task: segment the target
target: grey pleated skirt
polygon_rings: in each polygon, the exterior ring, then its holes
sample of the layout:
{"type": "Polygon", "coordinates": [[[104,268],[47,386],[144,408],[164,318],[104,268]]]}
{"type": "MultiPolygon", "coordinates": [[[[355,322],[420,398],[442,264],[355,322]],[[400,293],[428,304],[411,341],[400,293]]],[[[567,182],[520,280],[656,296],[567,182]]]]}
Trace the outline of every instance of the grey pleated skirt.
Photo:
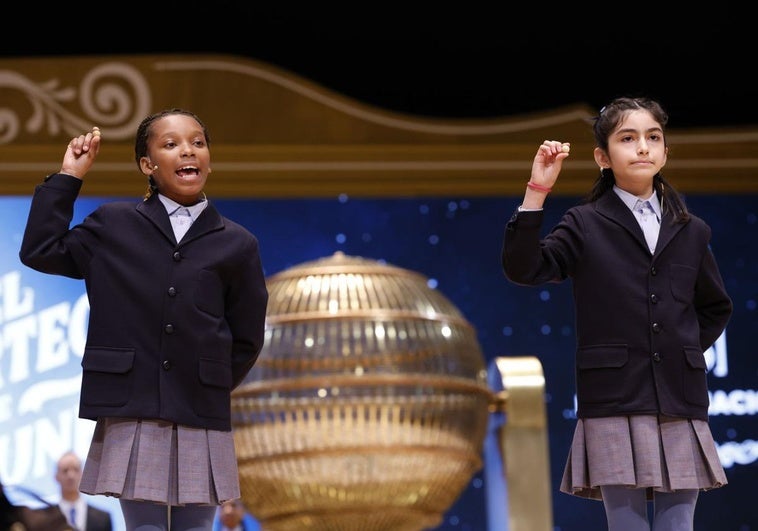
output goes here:
{"type": "Polygon", "coordinates": [[[623,485],[632,488],[646,488],[648,499],[652,499],[653,491],[669,492],[682,489],[708,490],[726,485],[727,481],[708,423],[704,421],[649,415],[583,419],[578,419],[560,487],[562,492],[586,498],[602,500],[600,487],[606,485],[623,485]]]}
{"type": "Polygon", "coordinates": [[[169,505],[217,505],[225,501],[241,497],[233,436],[232,432],[214,431],[183,426],[164,421],[115,418],[98,418],[84,467],[80,487],[81,492],[93,495],[103,495],[132,500],[149,501],[169,505]]]}

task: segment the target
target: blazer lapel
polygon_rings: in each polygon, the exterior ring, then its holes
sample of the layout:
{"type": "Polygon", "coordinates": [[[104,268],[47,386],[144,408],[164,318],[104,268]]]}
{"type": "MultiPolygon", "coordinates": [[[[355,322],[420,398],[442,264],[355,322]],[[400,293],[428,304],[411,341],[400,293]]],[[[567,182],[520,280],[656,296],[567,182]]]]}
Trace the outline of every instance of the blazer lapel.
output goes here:
{"type": "Polygon", "coordinates": [[[152,222],[157,229],[171,242],[175,245],[176,242],[172,226],[165,208],[163,204],[155,193],[147,199],[137,204],[136,210],[152,222]]]}
{"type": "MultiPolygon", "coordinates": [[[[643,232],[633,213],[613,191],[611,189],[595,202],[597,212],[622,226],[648,251],[648,247],[643,232]]],[[[676,223],[673,215],[670,210],[663,211],[659,234],[654,255],[659,255],[662,251],[671,241],[678,232],[683,228],[684,224],[676,223]]]]}
{"type": "Polygon", "coordinates": [[[595,204],[596,211],[601,215],[611,220],[625,228],[640,244],[649,254],[649,249],[643,232],[636,218],[632,212],[613,190],[609,190],[596,201],[595,204]]]}
{"type": "Polygon", "coordinates": [[[670,210],[665,210],[662,215],[661,225],[655,253],[657,255],[669,244],[674,237],[686,224],[676,222],[673,215],[670,210]]]}
{"type": "MultiPolygon", "coordinates": [[[[175,237],[168,214],[165,207],[156,194],[144,201],[138,204],[136,208],[138,212],[150,220],[155,226],[173,245],[177,245],[175,237]]],[[[210,202],[203,211],[193,223],[188,231],[182,239],[179,245],[183,245],[210,232],[223,229],[224,225],[222,217],[213,205],[210,202]]]]}
{"type": "Polygon", "coordinates": [[[223,219],[212,203],[209,202],[207,206],[193,223],[181,241],[180,245],[183,245],[191,241],[201,237],[207,233],[224,229],[224,224],[223,219]]]}

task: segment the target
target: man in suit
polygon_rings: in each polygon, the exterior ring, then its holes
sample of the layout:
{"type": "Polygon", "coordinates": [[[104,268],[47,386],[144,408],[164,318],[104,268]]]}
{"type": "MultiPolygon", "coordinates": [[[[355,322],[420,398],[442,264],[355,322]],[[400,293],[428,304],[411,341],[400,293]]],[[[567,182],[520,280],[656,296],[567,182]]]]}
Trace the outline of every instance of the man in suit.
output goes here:
{"type": "Polygon", "coordinates": [[[59,459],[57,463],[55,478],[60,485],[61,499],[59,503],[60,508],[72,527],[77,530],[86,531],[112,531],[113,527],[110,513],[90,505],[79,491],[79,485],[82,475],[82,463],[78,456],[72,451],[67,451],[59,459]]]}

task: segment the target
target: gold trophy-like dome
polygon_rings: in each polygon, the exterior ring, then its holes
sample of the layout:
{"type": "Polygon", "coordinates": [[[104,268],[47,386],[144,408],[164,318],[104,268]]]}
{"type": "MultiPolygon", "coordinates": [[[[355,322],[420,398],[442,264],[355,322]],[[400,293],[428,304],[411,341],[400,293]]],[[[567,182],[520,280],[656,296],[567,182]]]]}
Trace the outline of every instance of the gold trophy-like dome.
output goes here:
{"type": "Polygon", "coordinates": [[[449,300],[427,285],[427,278],[409,270],[337,252],[333,256],[298,265],[268,278],[269,299],[265,344],[260,357],[243,384],[232,395],[233,423],[243,500],[266,531],[332,530],[337,531],[415,531],[439,526],[443,516],[482,465],[480,454],[487,427],[491,393],[487,387],[486,366],[473,328],[449,300]]]}

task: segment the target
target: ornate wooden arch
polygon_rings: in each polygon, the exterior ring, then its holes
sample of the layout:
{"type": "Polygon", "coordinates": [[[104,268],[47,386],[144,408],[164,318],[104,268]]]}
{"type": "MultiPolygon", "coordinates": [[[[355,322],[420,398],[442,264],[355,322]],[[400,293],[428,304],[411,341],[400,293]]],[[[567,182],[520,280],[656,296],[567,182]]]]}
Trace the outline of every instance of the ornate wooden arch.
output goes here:
{"type": "MultiPolygon", "coordinates": [[[[214,55],[119,55],[0,60],[0,195],[28,195],[43,176],[58,169],[67,139],[98,124],[105,139],[97,165],[82,194],[100,196],[140,196],[145,186],[133,160],[133,137],[140,120],[149,113],[168,107],[183,107],[198,113],[212,133],[213,170],[207,191],[217,197],[286,198],[332,197],[341,193],[356,197],[521,195],[537,144],[550,137],[572,142],[572,157],[566,162],[556,194],[580,195],[586,192],[597,175],[589,120],[595,111],[582,104],[532,114],[483,120],[430,119],[390,112],[358,102],[268,64],[234,56],[214,55]]],[[[744,128],[670,129],[667,137],[672,150],[665,170],[667,178],[683,192],[719,194],[758,192],[758,125],[744,128]]]]}

